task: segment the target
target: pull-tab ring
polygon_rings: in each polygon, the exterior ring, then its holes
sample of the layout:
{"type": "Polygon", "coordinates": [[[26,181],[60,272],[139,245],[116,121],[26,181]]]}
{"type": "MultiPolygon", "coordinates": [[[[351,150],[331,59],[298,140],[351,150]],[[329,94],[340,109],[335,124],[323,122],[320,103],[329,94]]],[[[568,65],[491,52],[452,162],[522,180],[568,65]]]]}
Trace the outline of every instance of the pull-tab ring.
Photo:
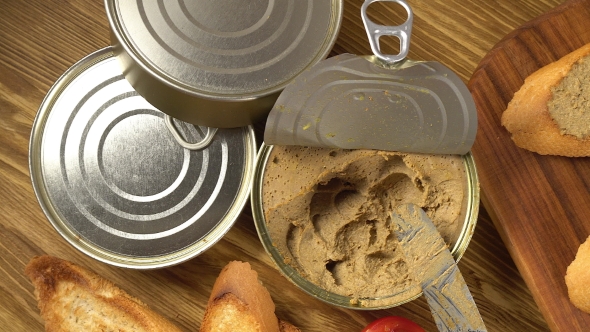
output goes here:
{"type": "Polygon", "coordinates": [[[195,143],[189,143],[181,136],[173,122],[172,117],[168,115],[165,115],[164,119],[167,127],[178,143],[184,148],[191,150],[199,150],[207,147],[212,141],[214,136],[218,129],[219,128],[215,128],[207,127],[207,132],[203,140],[199,142],[195,143]]]}
{"type": "Polygon", "coordinates": [[[401,61],[406,57],[409,51],[411,31],[413,20],[413,13],[409,5],[403,0],[365,0],[365,1],[361,8],[361,15],[369,40],[372,51],[375,56],[386,63],[391,64],[401,61]],[[367,13],[367,9],[370,4],[379,1],[387,1],[396,2],[406,9],[408,16],[407,20],[403,24],[396,26],[385,26],[376,24],[369,19],[367,13]],[[380,50],[379,39],[382,36],[394,36],[398,38],[400,42],[400,52],[396,55],[388,55],[382,54],[380,50]]]}

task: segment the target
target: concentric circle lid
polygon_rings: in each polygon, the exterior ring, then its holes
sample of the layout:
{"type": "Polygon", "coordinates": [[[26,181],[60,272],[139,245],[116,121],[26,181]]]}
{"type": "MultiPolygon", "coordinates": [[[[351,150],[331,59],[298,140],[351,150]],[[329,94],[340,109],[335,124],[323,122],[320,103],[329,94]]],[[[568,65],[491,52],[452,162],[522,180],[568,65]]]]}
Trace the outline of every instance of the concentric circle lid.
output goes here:
{"type": "MultiPolygon", "coordinates": [[[[56,82],[41,106],[33,127],[30,150],[31,175],[36,193],[44,212],[60,234],[74,246],[95,258],[115,265],[136,268],[155,268],[179,263],[199,254],[219,240],[234,223],[248,197],[256,148],[252,128],[220,129],[209,146],[204,149],[193,151],[182,148],[166,128],[163,115],[137,94],[123,76],[110,49],[103,49],[78,62],[56,82]]],[[[189,140],[197,141],[203,137],[205,130],[200,127],[177,122],[176,127],[189,140]]]]}
{"type": "Polygon", "coordinates": [[[140,0],[135,1],[105,0],[112,30],[128,53],[132,54],[135,60],[167,84],[181,87],[192,93],[232,95],[260,95],[262,91],[268,94],[281,90],[287,82],[311,64],[325,58],[334,43],[341,18],[342,0],[269,0],[259,1],[225,0],[207,1],[203,0],[187,1],[140,0]]]}

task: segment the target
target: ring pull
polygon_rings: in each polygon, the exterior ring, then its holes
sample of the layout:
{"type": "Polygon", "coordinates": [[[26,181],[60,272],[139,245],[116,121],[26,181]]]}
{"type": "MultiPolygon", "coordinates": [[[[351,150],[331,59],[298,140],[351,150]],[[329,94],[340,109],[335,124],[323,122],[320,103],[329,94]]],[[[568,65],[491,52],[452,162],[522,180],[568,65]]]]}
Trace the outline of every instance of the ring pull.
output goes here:
{"type": "Polygon", "coordinates": [[[405,59],[409,51],[411,31],[413,20],[413,13],[409,5],[403,0],[365,0],[365,1],[361,8],[361,15],[368,37],[373,54],[381,60],[389,64],[393,64],[405,59]],[[396,2],[406,9],[408,16],[407,20],[403,24],[396,26],[385,26],[376,24],[369,19],[367,13],[367,9],[370,4],[379,1],[387,1],[396,2]],[[390,55],[382,54],[380,50],[379,39],[382,36],[394,36],[398,38],[400,42],[400,52],[396,55],[390,55]]]}
{"type": "Polygon", "coordinates": [[[199,150],[207,147],[212,141],[214,136],[218,129],[219,128],[213,128],[207,127],[207,132],[203,140],[199,142],[195,143],[189,143],[181,136],[173,122],[172,117],[166,114],[164,118],[167,127],[178,143],[184,148],[191,150],[199,150]]]}

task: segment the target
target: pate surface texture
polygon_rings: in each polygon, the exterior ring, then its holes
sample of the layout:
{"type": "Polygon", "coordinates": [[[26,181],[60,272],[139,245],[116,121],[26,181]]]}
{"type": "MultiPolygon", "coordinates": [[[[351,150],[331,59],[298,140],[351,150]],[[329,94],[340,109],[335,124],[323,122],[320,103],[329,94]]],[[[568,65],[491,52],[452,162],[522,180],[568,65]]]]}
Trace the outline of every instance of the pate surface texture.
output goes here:
{"type": "Polygon", "coordinates": [[[404,254],[398,248],[398,243],[390,215],[399,204],[413,203],[423,208],[435,224],[446,242],[452,246],[457,239],[464,223],[467,197],[467,184],[464,164],[461,156],[407,154],[366,150],[345,150],[291,146],[274,146],[265,169],[263,184],[263,205],[268,231],[274,245],[282,254],[286,263],[298,270],[301,275],[322,288],[337,294],[359,298],[389,296],[418,286],[410,276],[404,254]]]}
{"type": "Polygon", "coordinates": [[[571,69],[558,85],[552,88],[552,98],[547,105],[551,116],[559,126],[561,134],[567,134],[572,135],[579,139],[583,139],[590,135],[590,80],[587,79],[590,74],[590,56],[585,56],[573,65],[571,69]]]}

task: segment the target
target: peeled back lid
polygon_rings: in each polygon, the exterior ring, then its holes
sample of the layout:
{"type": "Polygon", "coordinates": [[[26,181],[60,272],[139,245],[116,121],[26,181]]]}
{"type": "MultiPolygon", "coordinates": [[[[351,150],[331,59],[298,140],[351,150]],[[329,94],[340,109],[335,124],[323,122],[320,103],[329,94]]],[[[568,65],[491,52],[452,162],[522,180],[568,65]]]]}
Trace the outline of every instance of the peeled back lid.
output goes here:
{"type": "Polygon", "coordinates": [[[465,154],[469,151],[475,139],[477,124],[475,105],[467,88],[456,74],[438,62],[415,61],[407,60],[391,68],[381,66],[374,57],[361,57],[349,54],[342,54],[323,61],[297,78],[280,96],[267,121],[264,140],[269,145],[297,145],[352,149],[372,149],[403,152],[453,154],[465,154]]]}
{"type": "MultiPolygon", "coordinates": [[[[184,1],[140,0],[136,1],[105,0],[115,44],[119,44],[131,59],[131,66],[139,66],[160,83],[190,96],[224,102],[231,102],[255,99],[278,92],[304,69],[326,57],[333,45],[341,20],[342,0],[278,0],[256,1],[226,0],[206,1],[202,0],[184,1]]],[[[142,88],[133,78],[129,81],[143,97],[162,111],[183,120],[187,120],[173,110],[169,110],[156,89],[142,88]]],[[[203,107],[215,107],[215,105],[199,105],[203,107]]],[[[196,107],[195,112],[201,111],[196,107]]]]}
{"type": "Polygon", "coordinates": [[[409,50],[413,13],[406,0],[365,0],[361,12],[374,56],[362,56],[343,54],[322,61],[298,76],[280,95],[266,122],[264,142],[273,145],[297,145],[352,149],[370,149],[405,152],[447,154],[467,154],[474,142],[477,130],[477,114],[474,101],[466,85],[454,72],[440,63],[432,61],[413,61],[405,58],[409,50]],[[387,26],[377,25],[368,18],[366,11],[370,4],[378,1],[387,1],[399,3],[406,9],[409,18],[399,26],[387,26]],[[382,54],[379,45],[379,37],[386,35],[397,37],[400,41],[400,53],[396,55],[382,54]]]}

